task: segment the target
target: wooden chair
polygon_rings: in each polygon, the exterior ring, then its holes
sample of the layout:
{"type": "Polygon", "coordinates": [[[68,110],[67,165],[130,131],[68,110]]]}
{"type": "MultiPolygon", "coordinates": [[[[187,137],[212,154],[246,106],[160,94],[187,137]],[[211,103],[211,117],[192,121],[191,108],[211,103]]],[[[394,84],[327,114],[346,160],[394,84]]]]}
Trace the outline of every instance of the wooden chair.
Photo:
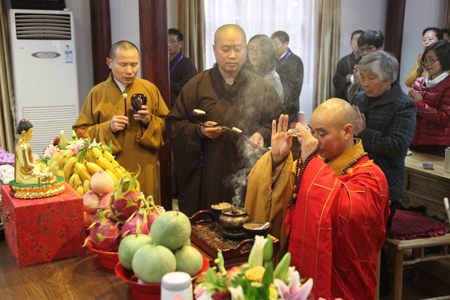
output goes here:
{"type": "MultiPolygon", "coordinates": [[[[409,265],[414,265],[420,262],[436,260],[447,258],[450,258],[449,252],[450,238],[450,233],[445,234],[445,235],[421,238],[417,238],[405,240],[406,239],[386,238],[386,244],[391,249],[393,249],[395,254],[394,259],[394,281],[393,285],[394,296],[393,300],[402,300],[402,294],[403,272],[403,267],[409,265]],[[431,247],[435,247],[438,246],[443,246],[443,254],[425,254],[425,248],[431,247]],[[411,249],[413,254],[411,259],[405,260],[403,251],[411,249]]],[[[403,229],[413,225],[406,222],[402,224],[396,224],[397,226],[401,226],[403,229]]],[[[439,223],[437,221],[427,217],[424,217],[418,214],[419,218],[427,218],[431,222],[439,223]]],[[[396,217],[398,213],[402,214],[403,211],[397,210],[396,217]]],[[[394,215],[393,225],[396,220],[394,215]]]]}

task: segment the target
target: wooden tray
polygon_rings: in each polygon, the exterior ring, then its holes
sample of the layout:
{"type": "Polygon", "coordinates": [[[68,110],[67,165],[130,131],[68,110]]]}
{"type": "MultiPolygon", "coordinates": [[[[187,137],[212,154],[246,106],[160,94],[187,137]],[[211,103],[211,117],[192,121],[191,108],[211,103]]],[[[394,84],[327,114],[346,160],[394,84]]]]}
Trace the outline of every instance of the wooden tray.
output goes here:
{"type": "MultiPolygon", "coordinates": [[[[214,265],[214,259],[217,258],[217,250],[221,249],[225,262],[225,267],[227,268],[247,262],[251,247],[254,243],[254,239],[228,239],[222,237],[222,227],[216,224],[213,213],[207,210],[203,210],[196,213],[190,218],[192,231],[191,232],[191,241],[208,259],[211,265],[214,265]],[[203,218],[208,217],[207,220],[203,218]]],[[[276,238],[273,242],[274,250],[274,257],[279,249],[279,240],[276,238]]]]}

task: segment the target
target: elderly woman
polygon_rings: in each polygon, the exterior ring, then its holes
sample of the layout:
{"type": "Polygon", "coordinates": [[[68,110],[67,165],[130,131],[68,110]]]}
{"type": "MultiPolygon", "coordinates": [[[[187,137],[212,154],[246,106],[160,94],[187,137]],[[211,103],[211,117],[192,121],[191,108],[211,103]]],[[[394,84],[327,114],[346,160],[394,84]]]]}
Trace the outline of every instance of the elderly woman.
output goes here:
{"type": "Polygon", "coordinates": [[[408,94],[417,106],[417,116],[415,134],[411,144],[410,148],[416,150],[440,156],[445,156],[445,148],[450,145],[450,77],[448,72],[450,69],[450,43],[444,42],[438,42],[427,47],[423,55],[422,65],[428,74],[426,77],[420,77],[415,80],[408,94]]]}
{"type": "MultiPolygon", "coordinates": [[[[422,37],[423,35],[422,42],[423,51],[430,45],[437,42],[442,41],[443,37],[443,33],[439,28],[433,27],[428,27],[423,30],[422,37]]],[[[420,76],[427,76],[428,74],[426,70],[421,63],[422,57],[422,53],[418,53],[416,62],[412,69],[408,75],[405,80],[405,86],[411,87],[412,83],[420,76]]]]}
{"type": "Polygon", "coordinates": [[[284,98],[283,93],[283,89],[280,78],[278,74],[275,70],[276,57],[275,52],[275,47],[272,40],[267,36],[263,34],[253,36],[249,41],[247,54],[248,53],[247,59],[245,63],[245,67],[249,70],[259,75],[265,79],[268,83],[272,85],[277,92],[282,102],[284,98]]]}
{"type": "MultiPolygon", "coordinates": [[[[402,90],[397,80],[399,67],[397,59],[390,54],[383,51],[379,51],[363,57],[358,66],[360,74],[363,91],[357,94],[350,102],[354,107],[357,118],[354,134],[362,139],[364,149],[385,174],[389,187],[389,194],[391,213],[386,226],[386,233],[390,229],[398,201],[403,195],[403,185],[405,170],[405,157],[414,134],[416,114],[416,105],[402,90]]],[[[382,251],[380,290],[380,296],[390,292],[389,281],[389,276],[387,272],[387,265],[384,253],[382,251]]]]}

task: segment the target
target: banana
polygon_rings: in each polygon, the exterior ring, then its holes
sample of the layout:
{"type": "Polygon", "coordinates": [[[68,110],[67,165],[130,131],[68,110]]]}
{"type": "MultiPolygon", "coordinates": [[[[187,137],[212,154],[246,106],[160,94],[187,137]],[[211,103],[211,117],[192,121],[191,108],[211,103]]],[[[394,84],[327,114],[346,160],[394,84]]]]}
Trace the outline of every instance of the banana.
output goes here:
{"type": "Polygon", "coordinates": [[[83,186],[84,190],[85,193],[89,191],[90,189],[91,191],[90,185],[90,181],[89,179],[85,179],[83,182],[83,186]]]}
{"type": "Polygon", "coordinates": [[[84,196],[85,192],[83,186],[84,185],[79,185],[78,187],[77,185],[76,191],[80,196],[84,196]]]}
{"type": "Polygon", "coordinates": [[[125,175],[120,168],[116,167],[113,170],[114,175],[118,178],[116,179],[120,179],[125,175]]]}
{"type": "Polygon", "coordinates": [[[94,152],[90,149],[87,152],[87,161],[93,163],[95,163],[95,158],[96,160],[94,152]]]}
{"type": "Polygon", "coordinates": [[[98,171],[103,170],[100,166],[95,163],[87,162],[86,161],[85,165],[90,174],[93,175],[98,172],[98,171]]]}
{"type": "Polygon", "coordinates": [[[117,178],[113,172],[108,169],[105,169],[105,171],[109,174],[112,179],[113,179],[114,183],[117,182],[118,179],[117,178]]]}
{"type": "Polygon", "coordinates": [[[50,170],[54,170],[55,168],[55,167],[59,166],[58,163],[58,161],[56,160],[54,161],[49,164],[49,168],[50,170]]]}
{"type": "Polygon", "coordinates": [[[80,163],[76,162],[75,165],[75,169],[83,182],[86,179],[91,179],[91,175],[88,170],[86,166],[80,163]]]}
{"type": "Polygon", "coordinates": [[[58,165],[62,167],[64,167],[64,166],[68,159],[70,159],[73,155],[73,153],[71,149],[66,149],[62,154],[58,160],[58,165]]]}
{"type": "Polygon", "coordinates": [[[128,173],[126,169],[122,166],[119,165],[118,167],[124,174],[128,173]]]}
{"type": "Polygon", "coordinates": [[[82,184],[82,181],[80,177],[77,172],[74,172],[72,176],[70,177],[69,181],[69,185],[75,190],[76,190],[78,186],[82,184]]]}
{"type": "MultiPolygon", "coordinates": [[[[51,168],[52,173],[56,175],[58,172],[63,171],[63,168],[61,166],[57,165],[52,169],[51,168]]],[[[65,175],[61,176],[65,178],[65,175]]],[[[64,175],[64,172],[63,173],[64,175]]]]}
{"type": "Polygon", "coordinates": [[[103,157],[106,158],[112,165],[112,163],[115,159],[114,157],[109,151],[103,150],[103,157]]]}
{"type": "Polygon", "coordinates": [[[73,156],[64,164],[63,170],[65,175],[65,179],[67,182],[70,178],[70,177],[74,171],[74,166],[77,161],[77,158],[73,156]]]}
{"type": "Polygon", "coordinates": [[[97,164],[102,168],[106,170],[106,169],[111,171],[112,173],[114,168],[112,165],[106,158],[100,157],[101,158],[97,158],[97,164]]]}
{"type": "Polygon", "coordinates": [[[93,146],[92,151],[94,154],[95,160],[97,160],[99,158],[103,158],[103,154],[100,149],[94,147],[93,146]]]}
{"type": "Polygon", "coordinates": [[[53,164],[52,163],[57,161],[61,155],[61,152],[57,151],[56,152],[55,151],[51,157],[50,162],[49,160],[49,165],[53,164]]]}
{"type": "Polygon", "coordinates": [[[60,176],[64,178],[65,176],[64,172],[60,166],[57,167],[60,168],[56,170],[59,170],[55,173],[52,174],[56,175],[60,176]]]}
{"type": "Polygon", "coordinates": [[[111,163],[113,166],[115,168],[121,165],[114,159],[115,160],[111,161],[111,163]]]}

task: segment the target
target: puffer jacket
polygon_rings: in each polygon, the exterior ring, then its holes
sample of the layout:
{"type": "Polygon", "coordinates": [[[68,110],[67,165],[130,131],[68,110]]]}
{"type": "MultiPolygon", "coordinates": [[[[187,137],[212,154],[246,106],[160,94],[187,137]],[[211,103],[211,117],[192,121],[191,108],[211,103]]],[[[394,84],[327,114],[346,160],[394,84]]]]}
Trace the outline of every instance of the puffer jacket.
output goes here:
{"type": "Polygon", "coordinates": [[[420,77],[415,80],[411,87],[417,91],[422,95],[423,100],[416,103],[417,107],[417,111],[415,133],[411,144],[416,145],[450,146],[450,75],[433,87],[426,87],[424,84],[426,77],[420,77]]]}

